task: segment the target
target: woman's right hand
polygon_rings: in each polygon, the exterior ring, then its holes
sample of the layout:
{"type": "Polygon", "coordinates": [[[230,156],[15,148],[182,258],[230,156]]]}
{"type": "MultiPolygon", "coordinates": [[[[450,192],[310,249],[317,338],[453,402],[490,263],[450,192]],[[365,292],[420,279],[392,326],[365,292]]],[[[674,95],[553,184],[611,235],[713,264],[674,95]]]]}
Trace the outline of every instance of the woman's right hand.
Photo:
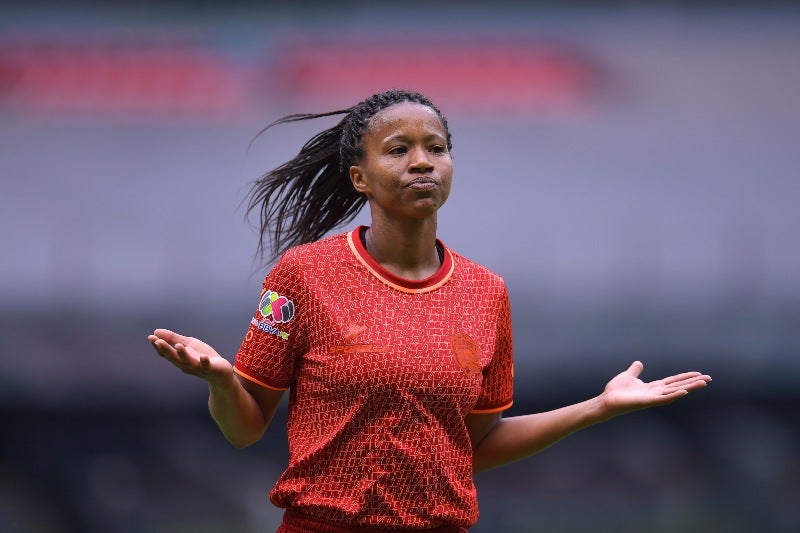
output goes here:
{"type": "Polygon", "coordinates": [[[161,356],[185,373],[199,377],[211,383],[223,383],[233,378],[233,368],[230,362],[215,351],[211,346],[200,340],[192,337],[187,337],[166,329],[156,329],[153,334],[149,335],[148,339],[157,352],[161,356]]]}

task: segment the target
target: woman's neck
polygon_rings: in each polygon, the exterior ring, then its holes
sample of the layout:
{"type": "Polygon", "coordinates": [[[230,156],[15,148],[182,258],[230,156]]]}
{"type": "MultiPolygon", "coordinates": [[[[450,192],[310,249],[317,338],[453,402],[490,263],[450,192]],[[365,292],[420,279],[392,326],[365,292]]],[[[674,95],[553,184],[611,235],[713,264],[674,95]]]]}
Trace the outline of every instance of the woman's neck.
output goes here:
{"type": "Polygon", "coordinates": [[[436,218],[408,222],[401,224],[384,222],[373,218],[372,225],[367,231],[365,238],[367,251],[382,267],[399,276],[408,279],[424,279],[434,274],[440,268],[440,262],[436,247],[436,218]]]}

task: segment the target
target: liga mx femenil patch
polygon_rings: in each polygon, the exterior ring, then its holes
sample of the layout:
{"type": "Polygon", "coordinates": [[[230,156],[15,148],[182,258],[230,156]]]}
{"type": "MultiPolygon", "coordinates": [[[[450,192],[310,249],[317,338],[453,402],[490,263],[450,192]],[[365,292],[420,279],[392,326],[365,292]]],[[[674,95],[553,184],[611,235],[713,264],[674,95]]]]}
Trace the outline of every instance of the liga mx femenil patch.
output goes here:
{"type": "Polygon", "coordinates": [[[259,309],[263,317],[277,323],[285,323],[290,321],[294,315],[294,303],[287,298],[273,291],[267,290],[262,296],[259,305],[259,309]]]}
{"type": "Polygon", "coordinates": [[[291,321],[295,313],[294,303],[290,300],[274,291],[266,290],[260,299],[258,309],[264,320],[258,320],[254,317],[251,321],[252,325],[265,332],[279,337],[284,340],[288,340],[290,334],[277,328],[275,324],[284,323],[291,321]]]}

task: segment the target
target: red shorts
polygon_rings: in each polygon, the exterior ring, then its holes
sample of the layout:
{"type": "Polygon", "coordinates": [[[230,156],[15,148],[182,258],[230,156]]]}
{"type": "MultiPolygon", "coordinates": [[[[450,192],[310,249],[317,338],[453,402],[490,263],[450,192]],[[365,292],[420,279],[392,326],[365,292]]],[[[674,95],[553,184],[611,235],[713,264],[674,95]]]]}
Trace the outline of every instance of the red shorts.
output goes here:
{"type": "Polygon", "coordinates": [[[282,522],[275,533],[468,533],[467,530],[456,526],[444,526],[436,528],[420,530],[418,529],[383,529],[359,527],[354,526],[350,527],[338,524],[333,522],[312,517],[299,513],[295,511],[287,510],[284,514],[282,522]]]}

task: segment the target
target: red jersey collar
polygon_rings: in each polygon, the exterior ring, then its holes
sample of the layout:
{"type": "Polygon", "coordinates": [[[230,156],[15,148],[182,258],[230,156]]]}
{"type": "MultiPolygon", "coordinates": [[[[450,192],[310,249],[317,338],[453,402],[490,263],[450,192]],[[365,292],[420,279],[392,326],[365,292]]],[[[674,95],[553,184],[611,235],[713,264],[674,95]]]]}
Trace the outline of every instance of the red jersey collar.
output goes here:
{"type": "Polygon", "coordinates": [[[418,293],[429,292],[439,288],[450,278],[454,270],[455,262],[449,249],[438,239],[436,241],[443,251],[443,260],[438,270],[430,277],[420,280],[412,280],[401,277],[387,270],[371,257],[365,248],[360,237],[361,232],[366,230],[369,226],[360,226],[347,234],[348,243],[356,258],[378,279],[389,286],[403,292],[418,293]]]}

